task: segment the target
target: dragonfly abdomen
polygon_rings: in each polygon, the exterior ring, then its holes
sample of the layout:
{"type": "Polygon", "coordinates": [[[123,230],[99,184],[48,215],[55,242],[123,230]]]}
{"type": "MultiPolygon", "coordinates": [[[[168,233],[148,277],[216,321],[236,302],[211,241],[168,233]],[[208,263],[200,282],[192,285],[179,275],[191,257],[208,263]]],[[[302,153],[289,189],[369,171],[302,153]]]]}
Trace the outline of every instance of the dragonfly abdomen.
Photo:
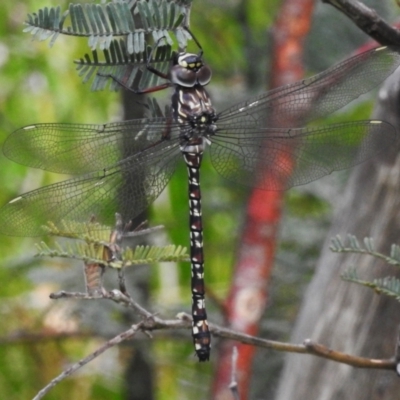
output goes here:
{"type": "Polygon", "coordinates": [[[204,264],[202,213],[201,204],[200,176],[199,172],[203,153],[201,144],[196,146],[187,146],[187,148],[182,148],[182,153],[188,170],[189,182],[189,207],[190,245],[191,275],[192,305],[192,335],[196,353],[200,361],[208,361],[210,354],[210,346],[211,338],[208,326],[205,303],[204,264]]]}

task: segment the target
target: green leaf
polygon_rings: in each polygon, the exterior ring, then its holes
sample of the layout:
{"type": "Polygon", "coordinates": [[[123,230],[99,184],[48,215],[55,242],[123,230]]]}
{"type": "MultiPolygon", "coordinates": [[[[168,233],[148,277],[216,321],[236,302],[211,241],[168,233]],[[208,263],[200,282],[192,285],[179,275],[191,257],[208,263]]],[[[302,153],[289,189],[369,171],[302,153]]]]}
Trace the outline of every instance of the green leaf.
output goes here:
{"type": "MultiPolygon", "coordinates": [[[[156,85],[160,83],[162,79],[146,69],[146,64],[152,50],[150,46],[145,50],[136,54],[127,55],[126,43],[122,40],[113,40],[110,44],[109,49],[100,51],[94,50],[91,54],[85,54],[83,58],[76,60],[78,74],[81,76],[84,83],[88,82],[94,76],[91,88],[94,91],[104,89],[108,82],[111,90],[121,89],[121,85],[116,81],[121,81],[129,88],[135,81],[138,88],[144,88],[156,85]]],[[[163,73],[167,73],[169,66],[169,61],[172,56],[172,48],[169,46],[158,47],[151,62],[152,66],[163,73]]]]}
{"type": "MultiPolygon", "coordinates": [[[[130,54],[143,52],[147,44],[148,38],[165,36],[168,42],[172,45],[170,34],[174,34],[180,44],[185,36],[181,33],[185,19],[189,12],[190,6],[183,6],[177,2],[165,0],[153,0],[149,2],[142,0],[131,2],[127,0],[102,4],[70,4],[68,11],[61,16],[61,10],[59,6],[51,8],[46,7],[38,10],[36,13],[28,14],[26,22],[27,27],[23,32],[28,32],[36,39],[42,41],[51,37],[51,46],[59,35],[83,36],[88,38],[89,45],[92,50],[101,49],[108,49],[116,36],[120,36],[127,40],[126,51],[130,54]],[[70,18],[70,24],[64,28],[64,24],[68,14],[70,18]],[[132,14],[138,14],[138,20],[136,24],[132,14]]],[[[187,42],[185,39],[183,48],[187,42]]]]}

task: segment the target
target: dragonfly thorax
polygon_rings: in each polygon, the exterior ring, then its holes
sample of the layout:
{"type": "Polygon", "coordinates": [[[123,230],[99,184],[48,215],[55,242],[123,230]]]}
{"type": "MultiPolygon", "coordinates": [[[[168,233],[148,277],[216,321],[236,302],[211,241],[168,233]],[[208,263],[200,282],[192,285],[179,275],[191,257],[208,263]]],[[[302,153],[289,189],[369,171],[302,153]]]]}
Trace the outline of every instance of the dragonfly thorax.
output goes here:
{"type": "Polygon", "coordinates": [[[174,118],[177,121],[187,128],[204,135],[213,134],[216,130],[216,125],[217,117],[209,96],[205,89],[201,86],[192,87],[188,88],[180,86],[177,86],[172,97],[172,106],[174,118]]]}
{"type": "Polygon", "coordinates": [[[206,143],[211,144],[210,137],[214,135],[217,131],[217,127],[216,123],[217,119],[214,113],[205,113],[199,116],[190,116],[182,126],[180,137],[181,139],[181,151],[183,144],[185,148],[189,144],[195,144],[197,145],[204,142],[204,149],[206,144],[206,143]]]}
{"type": "Polygon", "coordinates": [[[212,73],[210,68],[204,64],[201,55],[183,52],[176,54],[173,60],[173,65],[170,71],[170,79],[173,84],[184,87],[205,86],[210,82],[212,73]]]}

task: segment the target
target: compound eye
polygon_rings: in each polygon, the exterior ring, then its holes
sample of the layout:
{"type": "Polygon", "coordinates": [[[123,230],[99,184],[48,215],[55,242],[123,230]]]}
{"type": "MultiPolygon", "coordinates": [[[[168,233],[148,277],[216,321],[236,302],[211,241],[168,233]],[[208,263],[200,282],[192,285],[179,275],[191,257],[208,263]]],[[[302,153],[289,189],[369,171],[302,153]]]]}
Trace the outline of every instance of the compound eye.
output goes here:
{"type": "Polygon", "coordinates": [[[204,65],[198,70],[197,74],[197,78],[198,82],[201,86],[205,86],[206,85],[210,82],[212,74],[211,70],[208,66],[204,65]]]}
{"type": "Polygon", "coordinates": [[[180,65],[176,65],[171,68],[170,75],[171,82],[178,85],[186,87],[193,87],[196,83],[197,79],[196,78],[196,72],[180,65]]]}

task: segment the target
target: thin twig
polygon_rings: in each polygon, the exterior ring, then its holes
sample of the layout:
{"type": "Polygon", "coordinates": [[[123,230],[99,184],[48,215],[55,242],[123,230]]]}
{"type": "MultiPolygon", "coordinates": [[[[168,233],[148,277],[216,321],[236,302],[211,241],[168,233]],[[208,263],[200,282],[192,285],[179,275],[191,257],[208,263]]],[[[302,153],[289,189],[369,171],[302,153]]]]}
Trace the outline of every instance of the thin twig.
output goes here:
{"type": "Polygon", "coordinates": [[[125,280],[125,270],[123,266],[122,268],[118,269],[118,275],[119,289],[124,295],[129,296],[126,285],[125,280]]]}
{"type": "MultiPolygon", "coordinates": [[[[280,342],[261,338],[234,331],[214,324],[210,324],[210,331],[214,336],[233,340],[258,347],[271,349],[277,351],[296,353],[311,354],[327,359],[360,368],[396,370],[396,364],[395,357],[388,359],[374,359],[355,356],[345,353],[333,350],[325,346],[306,339],[303,344],[296,344],[280,342]]],[[[190,315],[182,312],[177,315],[177,319],[171,320],[165,320],[154,315],[141,306],[131,298],[125,295],[118,290],[113,290],[103,295],[103,298],[112,300],[123,304],[137,312],[144,320],[142,324],[143,331],[148,331],[164,329],[191,329],[192,319],[190,315]]],[[[93,298],[84,293],[77,293],[59,292],[50,296],[54,298],[73,297],[81,299],[93,300],[93,298]]]]}
{"type": "Polygon", "coordinates": [[[213,324],[210,324],[210,330],[214,336],[235,340],[240,342],[258,347],[266,348],[274,350],[294,353],[313,354],[313,355],[359,368],[382,369],[395,370],[396,366],[394,358],[388,359],[374,359],[355,356],[338,351],[333,350],[321,344],[315,343],[308,339],[304,340],[304,344],[294,344],[275,341],[252,336],[233,331],[229,329],[219,327],[213,324]]]}
{"type": "MultiPolygon", "coordinates": [[[[239,342],[259,347],[280,351],[296,353],[310,354],[330,360],[360,368],[395,370],[399,373],[397,369],[399,353],[399,345],[396,349],[396,353],[394,357],[390,359],[373,359],[360,357],[333,350],[325,346],[306,339],[303,344],[294,344],[286,343],[264,339],[240,333],[218,326],[214,324],[210,324],[210,331],[215,336],[239,341],[239,342]]],[[[140,310],[141,315],[147,316],[143,321],[124,332],[107,341],[104,345],[63,372],[59,376],[54,379],[35,396],[33,400],[39,400],[46,394],[57,384],[80,368],[88,363],[110,348],[135,335],[139,329],[150,336],[149,331],[165,329],[190,329],[192,324],[191,316],[185,313],[180,313],[178,319],[170,320],[164,320],[152,314],[145,310],[131,299],[126,297],[120,291],[112,291],[116,293],[109,296],[109,298],[128,305],[136,310],[140,310]]],[[[232,358],[232,371],[231,382],[229,386],[235,399],[239,399],[239,394],[237,390],[236,374],[237,354],[233,353],[232,358]]],[[[55,339],[50,337],[48,339],[55,339]]]]}
{"type": "Polygon", "coordinates": [[[400,329],[398,330],[397,343],[396,341],[395,356],[396,372],[400,377],[400,329]]]}
{"type": "Polygon", "coordinates": [[[142,322],[138,324],[133,326],[129,329],[106,342],[105,344],[95,351],[88,356],[82,359],[64,371],[41,390],[38,393],[32,400],[39,400],[43,398],[54,386],[60,382],[65,378],[71,375],[76,371],[91,361],[96,358],[110,348],[134,336],[137,331],[141,329],[142,322]]]}
{"type": "Polygon", "coordinates": [[[88,293],[76,292],[68,292],[63,290],[58,292],[52,293],[48,296],[52,299],[72,298],[77,299],[92,300],[96,300],[100,298],[106,298],[108,297],[106,293],[97,293],[94,295],[88,293]]]}
{"type": "Polygon", "coordinates": [[[141,236],[154,233],[155,232],[164,229],[164,227],[163,225],[159,225],[157,226],[156,226],[140,230],[141,231],[124,232],[123,235],[124,238],[129,238],[134,237],[141,236]]]}
{"type": "Polygon", "coordinates": [[[236,400],[240,400],[240,397],[238,389],[237,376],[237,369],[238,351],[236,346],[234,346],[232,350],[232,359],[231,366],[232,364],[231,371],[231,381],[229,385],[229,388],[231,392],[234,399],[236,400]]]}

